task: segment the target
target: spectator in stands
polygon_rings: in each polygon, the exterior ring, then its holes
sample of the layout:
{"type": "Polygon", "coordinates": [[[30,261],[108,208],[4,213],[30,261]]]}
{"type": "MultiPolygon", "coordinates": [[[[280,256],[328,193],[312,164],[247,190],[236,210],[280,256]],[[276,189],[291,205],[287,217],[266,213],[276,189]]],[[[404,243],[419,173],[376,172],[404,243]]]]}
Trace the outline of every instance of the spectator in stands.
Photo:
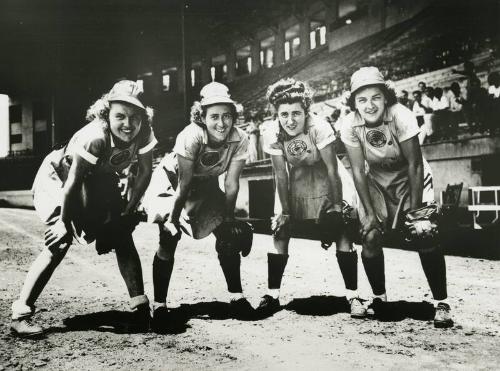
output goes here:
{"type": "Polygon", "coordinates": [[[464,102],[463,107],[464,114],[468,123],[470,132],[472,134],[476,132],[483,132],[487,129],[486,122],[486,114],[489,108],[488,99],[488,94],[486,89],[482,88],[479,78],[475,77],[470,79],[470,85],[467,90],[467,98],[464,102]]]}
{"type": "Polygon", "coordinates": [[[142,103],[142,90],[135,82],[123,80],[115,84],[110,92],[97,101],[88,109],[87,116],[89,123],[73,135],[68,144],[63,148],[52,152],[46,157],[37,173],[33,186],[34,205],[39,215],[48,228],[45,234],[45,247],[30,267],[18,299],[12,305],[12,319],[11,330],[17,335],[25,337],[41,335],[43,329],[30,321],[35,311],[35,303],[75,239],[86,244],[94,241],[97,254],[103,254],[115,250],[119,268],[130,295],[130,306],[133,311],[129,330],[147,331],[149,327],[150,311],[148,298],[144,294],[141,263],[131,234],[138,221],[133,214],[151,178],[153,151],[156,141],[151,127],[152,111],[142,103]],[[138,162],[138,169],[130,199],[126,201],[120,195],[118,173],[128,167],[135,158],[138,162]]]}
{"type": "Polygon", "coordinates": [[[251,163],[259,160],[260,135],[260,123],[257,119],[257,110],[250,110],[246,116],[246,131],[249,138],[249,142],[247,163],[251,163]]]}
{"type": "Polygon", "coordinates": [[[432,121],[433,123],[433,129],[436,134],[437,138],[456,138],[457,132],[456,134],[455,126],[450,124],[450,120],[449,113],[450,104],[447,96],[443,94],[443,89],[437,86],[434,90],[434,97],[431,104],[431,107],[433,111],[432,121]]]}
{"type": "Polygon", "coordinates": [[[473,80],[477,79],[477,77],[474,64],[470,61],[465,61],[463,65],[464,66],[463,70],[452,69],[452,73],[459,74],[465,76],[467,79],[467,89],[468,89],[472,86],[473,80]]]}
{"type": "MultiPolygon", "coordinates": [[[[359,211],[362,228],[363,250],[372,261],[377,261],[377,267],[383,266],[384,257],[382,247],[386,242],[384,238],[396,234],[404,228],[402,221],[406,211],[420,209],[425,203],[434,202],[434,197],[430,169],[423,158],[417,137],[419,130],[415,117],[407,108],[397,103],[394,91],[388,88],[382,75],[376,67],[364,67],[355,72],[351,79],[351,108],[355,111],[343,119],[341,127],[341,137],[346,146],[357,191],[361,200],[359,211]],[[368,173],[365,167],[368,162],[368,173]]],[[[422,266],[432,292],[436,306],[434,325],[438,327],[449,327],[454,324],[450,316],[450,306],[446,303],[447,292],[445,258],[436,240],[420,241],[416,240],[412,246],[418,250],[422,266]]],[[[383,301],[386,301],[384,270],[377,272],[378,290],[374,308],[376,312],[384,309],[383,301]]],[[[371,270],[365,265],[367,273],[371,270]]]]}
{"type": "Polygon", "coordinates": [[[494,72],[488,75],[488,79],[489,89],[488,87],[489,103],[490,109],[488,109],[486,117],[487,121],[487,125],[491,132],[497,132],[500,128],[500,75],[498,72],[494,72]]]}
{"type": "Polygon", "coordinates": [[[183,232],[197,239],[204,238],[213,233],[217,239],[215,248],[226,282],[229,293],[231,314],[236,317],[248,317],[254,310],[243,294],[240,275],[240,250],[231,241],[237,240],[244,229],[241,223],[236,221],[234,215],[236,201],[239,190],[239,180],[248,152],[248,138],[244,131],[234,126],[237,116],[235,103],[231,98],[226,86],[215,81],[204,86],[200,92],[201,101],[192,103],[190,123],[178,134],[173,152],[165,156],[156,168],[150,185],[146,192],[143,203],[148,215],[148,220],[159,225],[160,243],[153,260],[153,274],[154,296],[152,326],[154,331],[163,332],[168,322],[167,295],[174,264],[176,248],[183,232]],[[219,176],[225,173],[224,192],[219,188],[219,176]]]}
{"type": "Polygon", "coordinates": [[[410,109],[412,109],[413,103],[409,98],[409,94],[408,91],[402,89],[401,94],[398,98],[399,103],[410,109]]]}
{"type": "Polygon", "coordinates": [[[463,122],[465,122],[465,118],[463,112],[462,113],[463,104],[465,101],[463,97],[461,92],[461,88],[458,82],[453,82],[450,87],[448,97],[450,104],[450,112],[449,117],[450,125],[453,126],[453,130],[458,133],[458,125],[463,122]]]}
{"type": "MultiPolygon", "coordinates": [[[[276,181],[278,207],[272,223],[274,249],[268,255],[268,293],[264,295],[257,309],[263,317],[274,314],[280,308],[279,292],[283,275],[288,259],[288,247],[292,230],[298,227],[306,228],[321,238],[323,248],[328,249],[333,242],[336,242],[337,260],[346,286],[346,296],[350,303],[352,317],[364,317],[367,313],[357,293],[357,254],[352,243],[354,228],[349,231],[343,220],[353,221],[352,214],[356,199],[353,180],[336,155],[334,145],[335,135],[330,125],[323,119],[309,111],[313,93],[303,82],[290,79],[283,79],[269,87],[267,95],[270,103],[274,106],[277,117],[271,122],[265,132],[265,151],[271,155],[273,169],[276,181]]],[[[367,271],[369,277],[373,278],[372,271],[367,271]]],[[[379,266],[379,271],[384,269],[379,266]]]]}
{"type": "Polygon", "coordinates": [[[418,126],[421,128],[419,135],[419,143],[422,145],[427,137],[433,134],[431,123],[432,108],[423,104],[422,99],[422,92],[419,90],[415,90],[413,93],[414,102],[413,105],[412,110],[416,117],[418,126]]]}

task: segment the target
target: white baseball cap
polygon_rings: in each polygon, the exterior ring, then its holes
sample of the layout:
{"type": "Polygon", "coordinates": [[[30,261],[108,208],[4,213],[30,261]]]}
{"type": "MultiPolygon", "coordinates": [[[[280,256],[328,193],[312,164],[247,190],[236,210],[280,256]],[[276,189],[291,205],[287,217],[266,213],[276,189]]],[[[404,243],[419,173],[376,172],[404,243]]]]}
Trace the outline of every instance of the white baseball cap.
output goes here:
{"type": "Polygon", "coordinates": [[[220,103],[224,103],[231,104],[235,105],[235,102],[231,98],[229,94],[229,90],[227,86],[223,84],[216,82],[211,82],[203,87],[200,92],[201,101],[200,102],[202,106],[206,106],[220,103]]]}
{"type": "Polygon", "coordinates": [[[350,90],[351,94],[361,88],[370,85],[386,84],[383,76],[380,72],[377,67],[370,66],[372,67],[363,67],[353,73],[351,77],[351,81],[350,90]]]}
{"type": "Polygon", "coordinates": [[[108,102],[117,101],[129,103],[142,109],[145,110],[145,106],[140,100],[142,96],[143,91],[139,85],[136,82],[128,80],[123,80],[114,84],[113,88],[112,88],[108,94],[108,102]]]}

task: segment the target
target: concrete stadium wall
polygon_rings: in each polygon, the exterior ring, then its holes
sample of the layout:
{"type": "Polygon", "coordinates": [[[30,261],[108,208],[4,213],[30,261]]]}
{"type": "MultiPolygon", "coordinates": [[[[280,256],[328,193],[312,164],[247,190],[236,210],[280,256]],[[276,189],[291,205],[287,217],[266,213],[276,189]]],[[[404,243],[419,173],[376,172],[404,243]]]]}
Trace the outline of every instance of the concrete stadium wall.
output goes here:
{"type": "Polygon", "coordinates": [[[418,1],[406,0],[393,1],[390,5],[385,6],[386,1],[382,0],[374,0],[369,2],[367,13],[361,18],[353,21],[353,23],[334,30],[328,34],[329,51],[333,51],[367,37],[386,28],[390,27],[407,20],[413,17],[433,2],[430,0],[422,0],[418,1]]]}

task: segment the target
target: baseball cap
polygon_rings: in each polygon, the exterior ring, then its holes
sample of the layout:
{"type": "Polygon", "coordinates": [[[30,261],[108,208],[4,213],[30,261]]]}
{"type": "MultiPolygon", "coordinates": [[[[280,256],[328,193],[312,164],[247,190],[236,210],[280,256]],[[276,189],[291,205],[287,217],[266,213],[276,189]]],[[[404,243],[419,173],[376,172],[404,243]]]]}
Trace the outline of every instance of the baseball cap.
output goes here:
{"type": "Polygon", "coordinates": [[[202,106],[205,106],[220,103],[226,103],[235,105],[235,103],[230,97],[228,89],[226,85],[216,82],[211,82],[203,87],[200,92],[201,102],[200,102],[202,106]]]}
{"type": "Polygon", "coordinates": [[[127,80],[123,80],[114,84],[113,88],[112,88],[108,94],[108,101],[119,101],[129,103],[142,109],[146,109],[144,105],[140,100],[142,96],[143,92],[142,88],[134,81],[127,80]]]}
{"type": "Polygon", "coordinates": [[[362,87],[370,85],[385,84],[385,81],[383,76],[380,72],[377,67],[370,66],[372,67],[363,67],[352,74],[351,79],[351,85],[350,90],[351,94],[353,93],[362,87]]]}

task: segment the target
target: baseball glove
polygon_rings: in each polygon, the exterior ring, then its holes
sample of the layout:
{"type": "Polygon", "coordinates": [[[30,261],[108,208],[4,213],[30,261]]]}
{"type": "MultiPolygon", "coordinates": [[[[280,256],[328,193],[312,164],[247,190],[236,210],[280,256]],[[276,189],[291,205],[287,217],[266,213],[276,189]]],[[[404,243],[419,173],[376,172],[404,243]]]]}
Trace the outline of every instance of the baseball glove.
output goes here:
{"type": "Polygon", "coordinates": [[[248,256],[251,250],[253,239],[253,227],[249,223],[237,220],[223,223],[217,228],[216,238],[217,237],[216,249],[218,251],[224,246],[237,250],[244,257],[248,256]]]}
{"type": "Polygon", "coordinates": [[[430,204],[417,209],[408,211],[405,215],[404,222],[404,229],[403,233],[407,242],[411,242],[421,240],[437,237],[438,233],[438,223],[440,214],[438,205],[434,204],[430,204]]]}

